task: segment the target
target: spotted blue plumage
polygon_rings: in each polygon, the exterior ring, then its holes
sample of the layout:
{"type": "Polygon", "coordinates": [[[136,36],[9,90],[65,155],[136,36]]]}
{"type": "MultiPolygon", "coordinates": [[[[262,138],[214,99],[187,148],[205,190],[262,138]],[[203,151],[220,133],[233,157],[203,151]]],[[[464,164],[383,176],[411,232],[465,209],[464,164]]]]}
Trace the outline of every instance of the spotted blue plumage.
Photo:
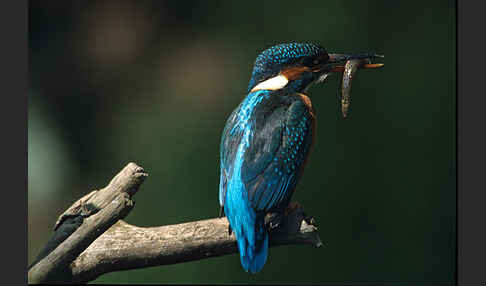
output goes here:
{"type": "Polygon", "coordinates": [[[237,240],[241,263],[244,269],[253,273],[260,271],[266,262],[268,253],[268,232],[264,217],[270,212],[282,213],[288,205],[302,172],[313,141],[314,117],[309,99],[301,92],[320,75],[313,72],[304,72],[280,89],[251,91],[255,85],[274,76],[285,69],[317,62],[324,65],[329,56],[322,47],[312,44],[291,43],[279,45],[266,50],[257,57],[249,85],[249,93],[227,120],[222,136],[220,154],[220,181],[219,200],[237,240]]]}
{"type": "Polygon", "coordinates": [[[308,43],[287,43],[271,47],[263,51],[256,59],[248,87],[248,95],[232,113],[226,122],[221,141],[219,202],[236,237],[242,266],[245,270],[253,273],[261,271],[268,257],[269,230],[264,218],[270,213],[271,225],[284,215],[300,178],[313,141],[315,126],[314,113],[310,99],[304,94],[309,86],[315,82],[323,82],[331,72],[339,71],[338,65],[353,59],[366,59],[378,56],[374,54],[347,55],[343,54],[329,54],[320,45],[308,43]]]}
{"type": "Polygon", "coordinates": [[[269,48],[265,50],[260,54],[258,56],[255,61],[254,66],[248,88],[248,93],[259,82],[266,78],[277,75],[283,65],[290,66],[298,63],[298,60],[306,57],[313,58],[327,53],[325,49],[317,44],[309,43],[284,43],[269,48]]]}
{"type": "Polygon", "coordinates": [[[257,272],[261,270],[266,261],[268,245],[268,234],[264,224],[264,216],[271,211],[282,211],[288,204],[302,171],[305,159],[311,146],[313,117],[299,95],[276,95],[276,92],[264,91],[250,93],[228,119],[222,138],[221,149],[220,205],[224,206],[225,213],[237,238],[241,262],[244,269],[253,272],[257,272]],[[248,109],[252,111],[248,114],[244,111],[248,109]]]}

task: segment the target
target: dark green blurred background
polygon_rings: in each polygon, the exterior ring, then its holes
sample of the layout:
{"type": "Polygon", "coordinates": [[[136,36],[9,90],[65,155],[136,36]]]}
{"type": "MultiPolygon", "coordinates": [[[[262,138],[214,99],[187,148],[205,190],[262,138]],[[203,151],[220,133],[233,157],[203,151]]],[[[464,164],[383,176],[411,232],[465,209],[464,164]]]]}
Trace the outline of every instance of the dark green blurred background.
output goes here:
{"type": "Polygon", "coordinates": [[[136,206],[126,220],[138,226],[166,225],[214,217],[218,215],[219,153],[220,138],[226,118],[244,97],[254,59],[263,49],[278,43],[292,41],[312,41],[320,43],[332,52],[377,52],[386,54],[385,69],[360,72],[353,83],[350,119],[341,119],[338,97],[341,77],[335,74],[324,85],[312,87],[310,93],[318,117],[317,140],[295,197],[317,220],[325,247],[318,249],[300,245],[272,248],[266,265],[260,274],[252,275],[243,271],[237,254],[194,262],[107,274],[94,281],[100,283],[318,283],[395,282],[452,285],[455,277],[456,210],[455,121],[455,5],[453,1],[170,1],[71,1],[31,1],[29,5],[29,58],[30,82],[28,102],[28,234],[29,263],[37,255],[48,239],[57,216],[88,191],[105,186],[113,176],[130,161],[136,162],[151,174],[135,197],[136,206]]]}

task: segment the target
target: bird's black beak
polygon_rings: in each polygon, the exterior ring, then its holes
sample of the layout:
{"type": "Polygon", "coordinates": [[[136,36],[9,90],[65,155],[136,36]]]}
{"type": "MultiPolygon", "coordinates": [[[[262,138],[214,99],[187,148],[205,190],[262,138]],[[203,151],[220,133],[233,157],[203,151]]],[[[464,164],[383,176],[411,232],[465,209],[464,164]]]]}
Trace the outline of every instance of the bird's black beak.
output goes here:
{"type": "Polygon", "coordinates": [[[377,58],[384,58],[384,55],[380,55],[369,53],[365,54],[348,55],[344,54],[329,54],[329,58],[327,63],[331,65],[329,72],[344,72],[344,65],[347,61],[352,60],[360,59],[366,61],[359,68],[379,68],[385,65],[382,63],[371,63],[371,60],[377,58]]]}

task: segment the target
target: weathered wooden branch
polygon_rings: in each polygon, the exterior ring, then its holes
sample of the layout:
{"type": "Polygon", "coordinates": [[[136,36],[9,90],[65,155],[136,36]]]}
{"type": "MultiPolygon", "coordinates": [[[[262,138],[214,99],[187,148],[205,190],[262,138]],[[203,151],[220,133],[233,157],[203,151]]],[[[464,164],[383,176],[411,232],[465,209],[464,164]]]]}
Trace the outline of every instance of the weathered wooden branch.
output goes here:
{"type": "MultiPolygon", "coordinates": [[[[69,218],[81,215],[84,219],[81,225],[50,253],[30,268],[28,276],[29,283],[85,283],[109,272],[185,262],[234,253],[238,252],[234,234],[228,235],[228,222],[225,217],[157,227],[137,227],[120,220],[134,207],[129,197],[134,194],[147,175],[143,169],[130,162],[110,183],[107,187],[99,191],[95,191],[82,198],[66,211],[56,223],[55,230],[59,231],[69,218]]],[[[270,246],[289,244],[309,244],[319,248],[322,244],[312,220],[307,219],[300,206],[285,218],[280,227],[270,233],[270,246]]]]}
{"type": "Polygon", "coordinates": [[[112,179],[108,186],[98,191],[94,191],[79,200],[61,215],[54,228],[60,235],[55,234],[46,247],[50,252],[28,270],[28,282],[33,283],[66,282],[69,278],[67,270],[71,262],[77,257],[97,238],[119,220],[125,217],[133,207],[133,202],[129,199],[136,191],[147,175],[142,168],[131,162],[118,174],[112,179]],[[63,223],[70,221],[71,218],[79,219],[82,223],[66,235],[63,223]],[[53,241],[59,244],[51,251],[53,241]],[[59,239],[59,235],[64,240],[59,239]]]}

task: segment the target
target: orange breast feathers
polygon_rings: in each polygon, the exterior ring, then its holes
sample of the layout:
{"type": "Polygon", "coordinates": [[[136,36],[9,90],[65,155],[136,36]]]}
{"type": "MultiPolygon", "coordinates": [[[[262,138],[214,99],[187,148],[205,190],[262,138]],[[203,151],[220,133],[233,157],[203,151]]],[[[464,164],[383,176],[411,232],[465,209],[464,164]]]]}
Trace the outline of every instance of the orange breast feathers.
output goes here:
{"type": "MultiPolygon", "coordinates": [[[[310,98],[304,94],[300,93],[297,95],[301,97],[301,99],[307,108],[311,116],[311,124],[312,134],[314,134],[312,140],[312,146],[313,146],[315,142],[316,134],[316,128],[317,123],[315,115],[310,98]]],[[[312,150],[312,148],[311,146],[311,150],[312,150]]],[[[306,158],[305,162],[307,160],[306,158]]]]}
{"type": "Polygon", "coordinates": [[[313,118],[314,120],[315,116],[314,111],[312,105],[312,103],[309,97],[304,94],[300,93],[298,95],[306,106],[309,112],[313,118]]]}

